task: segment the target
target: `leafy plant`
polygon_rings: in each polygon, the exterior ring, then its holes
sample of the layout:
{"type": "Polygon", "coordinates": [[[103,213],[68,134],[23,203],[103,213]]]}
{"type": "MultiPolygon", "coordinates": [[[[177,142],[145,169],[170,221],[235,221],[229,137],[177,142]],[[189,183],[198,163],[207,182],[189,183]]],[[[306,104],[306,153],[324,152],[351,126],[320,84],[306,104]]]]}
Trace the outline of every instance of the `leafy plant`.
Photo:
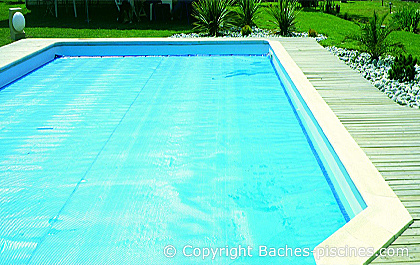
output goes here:
{"type": "Polygon", "coordinates": [[[349,14],[346,12],[343,14],[342,13],[342,18],[345,20],[350,20],[349,14]]]}
{"type": "Polygon", "coordinates": [[[252,32],[252,28],[248,25],[244,25],[246,26],[242,27],[241,31],[241,35],[243,36],[247,36],[251,34],[252,32]]]}
{"type": "Polygon", "coordinates": [[[386,17],[386,15],[380,18],[374,10],[373,17],[369,21],[369,22],[361,26],[361,35],[356,38],[361,44],[363,50],[370,54],[372,60],[377,60],[380,56],[384,54],[392,51],[396,48],[400,48],[403,46],[401,44],[391,43],[388,38],[390,34],[394,31],[394,27],[388,25],[384,25],[384,21],[386,17]]]}
{"type": "Polygon", "coordinates": [[[337,4],[336,6],[335,4],[335,10],[336,14],[339,14],[341,9],[341,6],[337,4]]]}
{"type": "Polygon", "coordinates": [[[418,26],[420,21],[420,10],[415,9],[414,7],[404,6],[395,12],[392,16],[393,21],[398,25],[399,29],[406,31],[412,32],[416,32],[418,26]]]}
{"type": "Polygon", "coordinates": [[[325,7],[325,5],[324,1],[320,1],[318,4],[320,11],[323,12],[325,7]]]}
{"type": "Polygon", "coordinates": [[[414,80],[416,74],[416,70],[415,66],[418,61],[417,58],[413,58],[411,54],[407,56],[401,55],[396,57],[394,62],[391,68],[388,73],[390,78],[395,80],[399,80],[403,82],[407,81],[411,81],[414,80]]]}
{"type": "Polygon", "coordinates": [[[334,0],[327,0],[323,1],[325,2],[323,6],[323,12],[327,13],[332,14],[334,10],[334,0]]]}
{"type": "Polygon", "coordinates": [[[261,0],[238,0],[238,4],[240,8],[238,13],[239,17],[239,26],[244,27],[245,25],[254,26],[255,26],[255,21],[257,17],[260,10],[261,4],[261,0]]]}
{"type": "Polygon", "coordinates": [[[194,29],[208,34],[212,36],[219,36],[222,29],[233,25],[233,13],[230,9],[234,2],[234,0],[199,0],[194,2],[193,3],[193,16],[197,21],[193,23],[194,29]]]}
{"type": "Polygon", "coordinates": [[[277,26],[279,34],[283,36],[289,36],[295,28],[296,20],[297,15],[299,11],[296,6],[297,0],[278,0],[278,2],[274,4],[269,7],[268,12],[272,19],[269,21],[277,26]]]}
{"type": "Polygon", "coordinates": [[[318,34],[317,33],[314,29],[309,29],[308,34],[309,37],[317,37],[318,34]]]}
{"type": "Polygon", "coordinates": [[[298,0],[298,1],[302,8],[303,7],[317,7],[318,5],[318,0],[298,0]]]}

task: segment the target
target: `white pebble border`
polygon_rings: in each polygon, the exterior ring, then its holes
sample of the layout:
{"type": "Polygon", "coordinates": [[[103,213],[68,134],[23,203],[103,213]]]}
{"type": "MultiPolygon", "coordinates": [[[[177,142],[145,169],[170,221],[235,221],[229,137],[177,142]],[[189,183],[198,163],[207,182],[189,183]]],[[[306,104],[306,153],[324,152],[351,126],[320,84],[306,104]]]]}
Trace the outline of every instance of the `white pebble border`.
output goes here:
{"type": "Polygon", "coordinates": [[[378,60],[370,61],[370,55],[356,51],[334,47],[325,47],[327,49],[352,68],[360,72],[364,78],[368,80],[377,88],[395,102],[401,105],[406,105],[413,108],[420,108],[420,66],[416,64],[416,69],[417,73],[414,81],[408,82],[400,82],[389,78],[388,72],[395,58],[391,56],[382,57],[378,60]]]}
{"type": "MultiPolygon", "coordinates": [[[[221,32],[222,34],[221,38],[262,38],[272,37],[276,36],[271,30],[263,29],[261,29],[257,27],[252,27],[252,32],[250,35],[246,36],[242,36],[240,27],[232,27],[229,29],[221,32]]],[[[179,34],[175,34],[170,37],[173,38],[198,38],[209,37],[205,34],[199,33],[190,33],[188,34],[183,33],[179,34]]],[[[295,32],[293,32],[291,37],[308,37],[308,33],[306,32],[301,33],[295,32]]],[[[323,40],[327,39],[326,37],[321,34],[318,34],[318,36],[314,38],[319,42],[323,40]]]]}

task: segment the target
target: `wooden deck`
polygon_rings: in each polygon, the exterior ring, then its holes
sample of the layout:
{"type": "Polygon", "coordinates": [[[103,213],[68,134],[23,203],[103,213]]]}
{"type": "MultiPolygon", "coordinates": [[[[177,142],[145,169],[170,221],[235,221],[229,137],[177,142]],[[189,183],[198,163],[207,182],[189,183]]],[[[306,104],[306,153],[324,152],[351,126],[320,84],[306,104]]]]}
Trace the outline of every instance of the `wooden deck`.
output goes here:
{"type": "Polygon", "coordinates": [[[371,263],[393,265],[410,263],[411,264],[420,264],[420,110],[398,105],[364,79],[357,71],[353,70],[338,59],[334,55],[323,48],[312,39],[286,38],[280,39],[281,43],[317,90],[367,155],[412,215],[414,222],[390,247],[394,248],[405,247],[409,248],[409,257],[379,257],[371,263]]]}

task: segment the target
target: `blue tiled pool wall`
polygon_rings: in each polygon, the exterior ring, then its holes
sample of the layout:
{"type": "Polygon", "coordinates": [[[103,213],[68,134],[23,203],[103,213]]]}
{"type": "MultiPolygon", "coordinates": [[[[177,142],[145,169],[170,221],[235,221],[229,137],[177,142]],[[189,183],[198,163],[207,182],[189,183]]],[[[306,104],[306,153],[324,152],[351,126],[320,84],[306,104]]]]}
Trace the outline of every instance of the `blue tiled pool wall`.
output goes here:
{"type": "MultiPolygon", "coordinates": [[[[18,166],[0,168],[2,187],[14,186],[5,194],[15,199],[2,202],[2,215],[9,220],[0,225],[0,237],[7,238],[0,263],[48,264],[112,264],[127,258],[126,264],[161,264],[163,244],[171,243],[179,247],[187,243],[216,246],[249,244],[255,247],[261,244],[314,247],[346,223],[299,124],[268,56],[250,56],[108,57],[68,57],[55,60],[5,88],[1,93],[5,127],[1,133],[4,164],[18,166]],[[11,243],[20,245],[18,249],[9,248],[11,243]],[[167,74],[184,68],[180,74],[167,74]]],[[[240,264],[316,264],[310,258],[297,261],[281,258],[273,260],[239,260],[240,264]]],[[[168,264],[198,264],[193,260],[181,260],[181,256],[168,264]]],[[[232,264],[227,262],[217,260],[213,264],[232,264]]]]}
{"type": "Polygon", "coordinates": [[[267,54],[269,45],[267,41],[256,40],[252,41],[236,41],[234,45],[228,42],[212,41],[196,41],[174,42],[143,41],[121,42],[115,41],[111,42],[107,41],[85,42],[59,42],[36,52],[9,65],[0,69],[0,88],[1,88],[14,81],[46,64],[58,57],[65,56],[163,56],[180,56],[215,55],[256,55],[267,54]]]}
{"type": "MultiPolygon", "coordinates": [[[[335,197],[330,199],[333,203],[335,198],[346,221],[357,213],[357,204],[363,209],[363,200],[359,201],[357,199],[358,192],[352,183],[335,153],[322,131],[314,120],[310,112],[307,114],[308,108],[298,93],[284,69],[274,55],[271,62],[277,73],[280,83],[284,83],[280,89],[285,92],[289,103],[282,106],[289,105],[293,108],[294,114],[298,119],[300,127],[298,125],[296,132],[302,129],[320,168],[328,183],[335,197]],[[337,176],[341,178],[339,182],[330,176],[337,176]],[[355,194],[349,193],[353,187],[355,194]],[[340,170],[338,176],[334,171],[340,170]],[[336,164],[335,169],[330,168],[336,164]],[[322,140],[325,144],[318,143],[322,140]],[[342,190],[343,187],[348,190],[342,190]],[[346,202],[350,199],[350,203],[346,202]]],[[[51,253],[49,246],[56,244],[66,245],[66,240],[60,240],[73,233],[77,234],[76,231],[63,229],[75,225],[71,222],[62,222],[62,220],[50,219],[51,228],[48,233],[48,237],[51,243],[42,245],[37,253],[51,253]],[[53,242],[56,238],[57,242],[53,242]]],[[[269,52],[268,46],[265,43],[256,48],[251,44],[248,48],[239,49],[236,47],[227,47],[230,45],[223,46],[224,52],[218,52],[219,46],[216,50],[213,45],[202,46],[203,50],[195,50],[196,54],[209,55],[233,55],[231,54],[242,55],[245,51],[250,55],[266,56],[269,52]],[[254,49],[253,52],[248,49],[254,49]]],[[[55,58],[55,55],[66,55],[65,49],[71,50],[72,47],[58,47],[51,48],[46,54],[37,54],[34,58],[38,56],[39,61],[34,60],[29,64],[27,64],[28,71],[33,71],[34,65],[39,64],[40,66],[44,65],[55,58]],[[42,61],[40,58],[44,58],[42,61]]],[[[85,50],[85,54],[78,54],[75,50],[73,55],[82,56],[101,56],[97,54],[90,54],[85,50]]],[[[195,56],[188,53],[192,50],[186,49],[184,54],[171,54],[181,56],[195,56]]],[[[82,197],[90,198],[92,189],[90,192],[82,193],[82,197]]],[[[131,51],[124,54],[127,56],[140,55],[131,51]]],[[[47,257],[39,254],[32,262],[36,264],[37,258],[47,257]]],[[[317,218],[312,219],[322,220],[322,213],[319,213],[317,218]]],[[[165,49],[160,51],[165,56],[169,55],[165,49]]],[[[336,207],[336,214],[341,220],[340,212],[336,207]]],[[[91,49],[91,53],[99,49],[96,47],[91,49]]],[[[49,130],[46,126],[37,130],[49,130]]],[[[159,51],[155,50],[153,56],[157,56],[159,51]]],[[[109,46],[110,52],[116,46],[109,46]]],[[[29,254],[32,250],[32,245],[28,249],[29,254]]],[[[154,60],[160,60],[160,58],[148,58],[154,60]]],[[[291,237],[295,237],[292,232],[289,232],[291,237]]],[[[272,81],[278,80],[273,76],[272,81]]],[[[264,63],[269,66],[268,60],[264,63]]],[[[326,186],[325,191],[330,192],[326,186]]],[[[16,251],[10,255],[18,254],[16,251]]],[[[117,55],[115,49],[113,55],[117,55]]],[[[276,84],[276,82],[271,82],[271,84],[276,84]]],[[[14,89],[19,89],[15,85],[14,89]]],[[[322,184],[322,174],[320,180],[322,184]]],[[[53,194],[49,197],[57,196],[53,194]]],[[[92,229],[91,233],[96,233],[92,229]]],[[[74,239],[79,239],[75,235],[74,239]]],[[[265,223],[261,221],[256,223],[265,223]]],[[[314,264],[309,261],[308,264],[314,264]]],[[[80,52],[85,49],[81,48],[80,52]]],[[[66,249],[67,253],[70,249],[66,249]]],[[[239,73],[239,76],[244,73],[239,73]]],[[[265,89],[263,85],[261,88],[265,89]]],[[[262,224],[259,226],[264,227],[262,224]]],[[[93,255],[94,253],[88,252],[93,255]]],[[[110,54],[106,54],[108,57],[110,54]]],[[[132,60],[126,60],[129,62],[132,60]]],[[[89,205],[92,203],[86,203],[89,205]]]]}
{"type": "Polygon", "coordinates": [[[296,115],[302,124],[302,128],[307,136],[309,142],[313,148],[314,154],[319,162],[327,181],[333,192],[338,204],[342,210],[343,214],[348,221],[367,207],[363,199],[347,172],[345,168],[328,139],[323,132],[312,113],[289,76],[270,46],[269,56],[272,60],[272,64],[280,80],[283,80],[282,86],[287,92],[289,99],[295,110],[296,115]]]}
{"type": "Polygon", "coordinates": [[[172,42],[164,43],[151,41],[146,43],[134,42],[128,42],[59,43],[41,51],[15,64],[0,70],[0,88],[48,63],[58,57],[65,56],[176,56],[223,55],[269,55],[273,66],[287,94],[305,133],[308,137],[308,142],[314,147],[314,154],[319,161],[321,168],[325,171],[326,180],[330,185],[339,205],[343,208],[343,214],[348,221],[366,207],[366,205],[343,165],[314,117],[302,98],[282,65],[267,41],[255,40],[253,41],[245,41],[233,44],[228,42],[198,42],[194,41],[188,42],[172,42]]]}

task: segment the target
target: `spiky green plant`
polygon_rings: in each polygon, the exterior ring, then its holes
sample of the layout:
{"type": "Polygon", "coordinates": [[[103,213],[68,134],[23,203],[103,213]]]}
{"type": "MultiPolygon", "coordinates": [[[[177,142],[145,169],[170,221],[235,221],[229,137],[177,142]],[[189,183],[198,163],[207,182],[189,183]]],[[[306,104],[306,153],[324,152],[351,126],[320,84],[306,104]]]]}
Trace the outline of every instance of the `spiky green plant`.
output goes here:
{"type": "Polygon", "coordinates": [[[384,25],[384,21],[386,17],[386,15],[380,18],[374,10],[373,16],[367,24],[361,25],[361,34],[356,38],[361,44],[363,50],[370,54],[371,60],[378,59],[382,55],[392,52],[396,48],[401,48],[400,44],[390,42],[388,36],[396,29],[391,25],[384,25]]]}
{"type": "Polygon", "coordinates": [[[283,36],[289,36],[295,28],[296,20],[297,15],[299,11],[296,6],[297,0],[278,0],[278,3],[272,4],[268,10],[268,12],[272,18],[271,22],[277,26],[278,33],[283,36]]]}
{"type": "Polygon", "coordinates": [[[239,9],[238,13],[239,19],[239,24],[240,28],[246,26],[244,25],[255,26],[255,21],[257,18],[261,5],[261,0],[238,0],[239,9]]]}
{"type": "Polygon", "coordinates": [[[325,3],[324,7],[323,12],[331,14],[333,13],[335,5],[334,0],[326,0],[324,1],[325,3]]]}
{"type": "Polygon", "coordinates": [[[234,2],[234,0],[200,0],[193,2],[193,16],[197,21],[193,23],[194,29],[207,34],[211,36],[219,36],[223,28],[228,27],[233,25],[233,13],[230,9],[234,2]]]}
{"type": "Polygon", "coordinates": [[[403,82],[410,81],[414,80],[416,74],[416,70],[415,66],[418,62],[417,58],[413,58],[411,54],[407,56],[401,55],[400,55],[396,57],[393,64],[391,68],[388,72],[390,78],[396,80],[402,81],[403,82]]]}

